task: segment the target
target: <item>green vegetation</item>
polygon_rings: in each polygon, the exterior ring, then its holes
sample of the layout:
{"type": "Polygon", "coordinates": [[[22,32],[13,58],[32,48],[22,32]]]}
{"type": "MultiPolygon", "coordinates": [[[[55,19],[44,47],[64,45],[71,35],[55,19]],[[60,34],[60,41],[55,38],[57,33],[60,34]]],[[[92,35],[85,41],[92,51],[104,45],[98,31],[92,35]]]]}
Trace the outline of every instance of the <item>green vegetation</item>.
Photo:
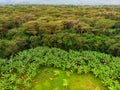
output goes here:
{"type": "MultiPolygon", "coordinates": [[[[71,50],[69,52],[59,49],[55,48],[39,47],[38,48],[27,50],[24,51],[19,53],[16,56],[12,57],[8,60],[0,60],[1,62],[0,68],[1,72],[0,87],[4,89],[14,89],[16,90],[22,88],[31,88],[31,83],[33,78],[37,75],[39,70],[43,69],[43,67],[49,67],[58,68],[64,70],[69,70],[70,72],[74,72],[80,74],[86,73],[85,74],[92,72],[90,73],[92,73],[98,78],[102,81],[103,84],[111,90],[119,90],[120,88],[120,72],[120,58],[118,57],[113,57],[109,55],[101,53],[89,51],[85,51],[79,52],[71,50]]],[[[60,73],[56,71],[56,75],[58,75],[60,73]]]]}
{"type": "MultiPolygon", "coordinates": [[[[32,89],[34,90],[37,86],[34,84],[37,80],[35,79],[40,79],[39,82],[41,81],[42,75],[47,74],[44,71],[45,68],[51,68],[54,70],[50,72],[50,77],[54,76],[54,72],[56,77],[57,75],[57,80],[50,81],[55,78],[45,79],[45,83],[38,85],[38,87],[45,88],[45,90],[50,87],[56,82],[59,82],[60,90],[64,89],[61,87],[66,87],[66,89],[64,90],[76,90],[72,88],[79,88],[78,90],[90,83],[84,83],[88,80],[84,79],[87,77],[92,78],[91,82],[93,82],[95,86],[89,89],[92,90],[100,90],[98,89],[105,90],[109,89],[112,90],[120,90],[120,10],[120,6],[64,6],[37,5],[33,5],[29,6],[25,5],[21,6],[0,6],[0,90],[24,90],[24,89],[28,90],[32,89]],[[68,71],[73,74],[68,81],[66,76],[63,75],[68,71]],[[76,86],[76,83],[80,83],[80,87],[76,86]],[[76,82],[80,79],[84,82],[76,82]],[[59,73],[64,73],[60,74],[60,78],[58,75],[59,73]],[[74,87],[72,87],[72,84],[75,84],[74,87]],[[97,79],[99,81],[93,81],[97,79]],[[31,87],[35,85],[34,88],[31,87]],[[41,76],[37,76],[40,74],[41,76]],[[95,87],[99,86],[99,88],[95,87]]],[[[59,88],[55,87],[54,86],[53,90],[59,90],[59,88]]]]}
{"type": "Polygon", "coordinates": [[[61,48],[67,50],[71,49],[76,50],[89,50],[102,52],[114,55],[115,56],[120,56],[120,15],[119,11],[120,7],[118,6],[111,6],[113,7],[107,6],[95,7],[83,6],[85,7],[77,6],[46,6],[42,5],[40,6],[0,6],[0,57],[3,58],[9,57],[12,55],[16,54],[16,53],[25,49],[32,48],[39,46],[43,46],[56,47],[61,48]]]}

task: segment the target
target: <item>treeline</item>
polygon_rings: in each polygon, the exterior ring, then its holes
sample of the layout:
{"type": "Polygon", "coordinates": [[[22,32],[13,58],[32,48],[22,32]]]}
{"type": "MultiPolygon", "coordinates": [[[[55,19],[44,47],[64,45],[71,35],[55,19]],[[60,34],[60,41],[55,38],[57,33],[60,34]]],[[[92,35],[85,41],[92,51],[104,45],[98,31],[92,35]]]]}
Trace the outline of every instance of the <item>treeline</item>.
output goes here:
{"type": "Polygon", "coordinates": [[[30,48],[33,48],[37,46],[43,46],[56,47],[61,48],[67,50],[71,49],[76,50],[90,50],[102,52],[111,54],[115,56],[120,56],[120,11],[119,13],[120,7],[113,7],[109,6],[105,7],[87,7],[89,6],[84,7],[74,6],[76,7],[64,6],[10,6],[2,7],[1,5],[0,10],[0,57],[4,58],[13,55],[22,50],[30,48]]]}

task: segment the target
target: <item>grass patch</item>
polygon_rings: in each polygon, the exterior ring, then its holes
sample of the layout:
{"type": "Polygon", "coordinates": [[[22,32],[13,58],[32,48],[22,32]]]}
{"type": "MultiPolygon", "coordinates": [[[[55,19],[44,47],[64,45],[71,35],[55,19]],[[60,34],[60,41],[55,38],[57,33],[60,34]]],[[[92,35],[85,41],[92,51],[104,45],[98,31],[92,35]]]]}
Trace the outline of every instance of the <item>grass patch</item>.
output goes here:
{"type": "Polygon", "coordinates": [[[34,87],[30,89],[33,90],[109,90],[105,87],[104,87],[100,80],[94,77],[94,75],[90,73],[86,74],[83,74],[81,75],[67,71],[63,71],[58,69],[48,68],[44,68],[46,69],[42,69],[35,79],[33,81],[33,86],[31,87],[34,87]]]}

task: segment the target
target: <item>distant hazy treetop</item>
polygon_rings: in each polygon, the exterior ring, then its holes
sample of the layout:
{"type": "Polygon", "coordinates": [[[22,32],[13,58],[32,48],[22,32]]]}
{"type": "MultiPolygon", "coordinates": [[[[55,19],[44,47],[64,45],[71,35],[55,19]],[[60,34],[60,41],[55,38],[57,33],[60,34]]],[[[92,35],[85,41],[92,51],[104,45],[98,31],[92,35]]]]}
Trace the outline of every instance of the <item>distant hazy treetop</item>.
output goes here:
{"type": "Polygon", "coordinates": [[[120,0],[0,0],[0,4],[67,4],[82,5],[120,5],[120,0]]]}

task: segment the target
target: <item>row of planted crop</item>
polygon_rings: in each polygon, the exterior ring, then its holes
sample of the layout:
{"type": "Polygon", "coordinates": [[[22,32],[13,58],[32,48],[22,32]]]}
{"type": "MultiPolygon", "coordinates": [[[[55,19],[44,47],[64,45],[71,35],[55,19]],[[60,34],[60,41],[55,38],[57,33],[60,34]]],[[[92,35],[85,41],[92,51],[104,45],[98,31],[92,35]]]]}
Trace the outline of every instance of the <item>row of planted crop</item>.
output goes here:
{"type": "Polygon", "coordinates": [[[31,83],[33,78],[37,75],[38,71],[42,69],[44,67],[50,67],[59,68],[63,70],[70,70],[71,72],[75,72],[79,74],[92,72],[95,76],[101,80],[104,84],[106,86],[111,90],[119,90],[120,88],[120,58],[118,57],[113,57],[109,55],[101,53],[90,51],[72,51],[74,50],[67,51],[69,52],[56,48],[40,47],[36,47],[38,48],[26,50],[17,54],[16,56],[12,57],[8,60],[2,59],[0,59],[0,86],[3,90],[10,89],[15,90],[23,88],[29,88],[32,86],[31,83]]]}

